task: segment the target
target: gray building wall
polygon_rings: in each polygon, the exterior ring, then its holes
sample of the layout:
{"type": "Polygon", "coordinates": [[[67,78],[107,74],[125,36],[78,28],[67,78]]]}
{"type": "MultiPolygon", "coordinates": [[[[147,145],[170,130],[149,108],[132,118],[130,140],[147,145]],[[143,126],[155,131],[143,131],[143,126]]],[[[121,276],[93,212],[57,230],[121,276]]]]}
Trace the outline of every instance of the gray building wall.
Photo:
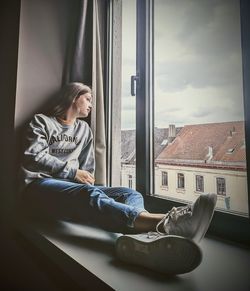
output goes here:
{"type": "Polygon", "coordinates": [[[72,9],[72,1],[64,0],[21,0],[20,28],[18,56],[17,87],[15,113],[15,126],[17,127],[21,125],[30,117],[41,108],[61,86],[67,48],[67,41],[69,37],[69,30],[71,18],[69,13],[72,9]]]}

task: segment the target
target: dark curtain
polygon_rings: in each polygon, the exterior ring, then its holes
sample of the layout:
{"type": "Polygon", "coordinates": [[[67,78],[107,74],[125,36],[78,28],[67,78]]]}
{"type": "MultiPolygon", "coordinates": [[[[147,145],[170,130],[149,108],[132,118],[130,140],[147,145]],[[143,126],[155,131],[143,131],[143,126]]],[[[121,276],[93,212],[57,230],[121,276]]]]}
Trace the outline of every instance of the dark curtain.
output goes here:
{"type": "Polygon", "coordinates": [[[81,82],[91,87],[93,92],[93,108],[90,117],[86,120],[90,125],[92,129],[94,137],[95,154],[96,160],[96,173],[95,171],[96,184],[106,185],[106,151],[105,128],[104,91],[104,61],[105,51],[106,21],[106,9],[107,1],[103,0],[80,0],[75,12],[72,11],[72,22],[70,46],[68,53],[66,68],[64,74],[63,82],[81,82]]]}

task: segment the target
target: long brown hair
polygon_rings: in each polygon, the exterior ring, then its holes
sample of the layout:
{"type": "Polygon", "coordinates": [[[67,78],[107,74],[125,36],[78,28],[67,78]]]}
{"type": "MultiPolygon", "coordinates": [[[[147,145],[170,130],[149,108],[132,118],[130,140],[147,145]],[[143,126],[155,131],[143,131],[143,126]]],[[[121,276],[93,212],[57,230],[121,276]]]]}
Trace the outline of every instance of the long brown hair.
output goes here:
{"type": "Polygon", "coordinates": [[[60,93],[57,97],[54,103],[54,104],[47,112],[48,115],[56,117],[62,116],[72,104],[73,100],[81,95],[88,93],[92,94],[91,88],[88,86],[82,83],[78,82],[70,82],[72,83],[67,83],[62,89],[60,93]]]}

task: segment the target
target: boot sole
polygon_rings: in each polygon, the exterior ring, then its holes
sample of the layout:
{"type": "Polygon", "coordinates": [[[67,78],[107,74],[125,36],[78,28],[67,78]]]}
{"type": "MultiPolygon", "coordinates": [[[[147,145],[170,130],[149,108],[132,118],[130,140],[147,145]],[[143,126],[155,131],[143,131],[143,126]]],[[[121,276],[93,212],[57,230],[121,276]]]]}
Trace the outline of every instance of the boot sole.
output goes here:
{"type": "Polygon", "coordinates": [[[137,239],[136,236],[130,235],[125,235],[118,238],[116,242],[116,252],[119,259],[125,262],[142,266],[155,271],[170,275],[184,274],[190,272],[199,266],[202,260],[202,252],[198,245],[196,245],[191,239],[173,235],[161,236],[149,242],[137,239]]]}
{"type": "Polygon", "coordinates": [[[205,194],[207,195],[202,195],[202,200],[201,198],[199,207],[201,212],[200,215],[199,219],[200,223],[197,228],[194,236],[192,239],[196,242],[200,242],[201,240],[205,235],[208,229],[212,219],[217,200],[217,195],[215,194],[205,194]]]}

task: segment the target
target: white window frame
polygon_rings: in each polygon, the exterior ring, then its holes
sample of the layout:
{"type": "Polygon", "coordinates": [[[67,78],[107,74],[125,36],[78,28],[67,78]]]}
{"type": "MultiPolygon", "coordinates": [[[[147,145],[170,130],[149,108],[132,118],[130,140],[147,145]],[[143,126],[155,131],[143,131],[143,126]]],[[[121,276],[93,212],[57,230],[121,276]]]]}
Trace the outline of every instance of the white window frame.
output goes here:
{"type": "Polygon", "coordinates": [[[161,172],[162,176],[162,181],[161,186],[164,187],[168,187],[168,172],[167,171],[163,171],[161,172]]]}
{"type": "Polygon", "coordinates": [[[128,176],[128,187],[132,189],[133,187],[133,177],[130,173],[128,176]]]}
{"type": "Polygon", "coordinates": [[[177,173],[177,189],[185,189],[185,174],[183,173],[177,173]],[[182,185],[183,183],[183,187],[182,185]]]}
{"type": "Polygon", "coordinates": [[[226,196],[226,179],[223,177],[216,177],[216,191],[217,195],[224,196],[222,197],[226,196]],[[223,187],[224,189],[224,190],[221,194],[220,188],[223,187]],[[224,183],[221,183],[222,182],[224,183]]]}
{"type": "Polygon", "coordinates": [[[204,191],[204,176],[202,175],[197,175],[196,173],[195,178],[195,186],[196,192],[199,192],[203,193],[204,191]],[[202,181],[201,184],[202,182],[202,187],[198,187],[198,185],[200,181],[202,181]],[[200,189],[201,188],[203,189],[200,189]]]}

